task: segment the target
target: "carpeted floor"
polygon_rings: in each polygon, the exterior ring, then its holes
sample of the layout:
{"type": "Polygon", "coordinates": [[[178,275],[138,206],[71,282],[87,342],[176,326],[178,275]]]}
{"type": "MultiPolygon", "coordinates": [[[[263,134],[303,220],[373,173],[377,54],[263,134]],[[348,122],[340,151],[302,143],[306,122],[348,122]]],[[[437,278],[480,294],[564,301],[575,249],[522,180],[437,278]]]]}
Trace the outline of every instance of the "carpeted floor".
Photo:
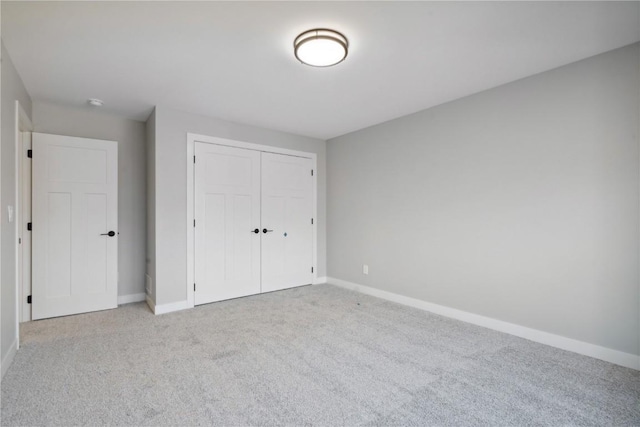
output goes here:
{"type": "Polygon", "coordinates": [[[305,287],[218,303],[155,317],[143,302],[114,310],[28,323],[22,326],[22,347],[2,382],[1,425],[239,425],[321,425],[457,425],[588,425],[611,426],[640,425],[640,372],[628,369],[328,285],[305,287]]]}

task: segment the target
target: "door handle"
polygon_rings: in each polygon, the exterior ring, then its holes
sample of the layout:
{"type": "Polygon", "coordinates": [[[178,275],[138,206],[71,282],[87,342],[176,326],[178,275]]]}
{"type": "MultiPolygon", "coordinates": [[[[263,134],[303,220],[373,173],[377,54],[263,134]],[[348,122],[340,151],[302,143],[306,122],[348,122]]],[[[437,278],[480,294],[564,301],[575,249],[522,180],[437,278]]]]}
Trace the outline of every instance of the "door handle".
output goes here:
{"type": "Polygon", "coordinates": [[[261,231],[257,228],[251,231],[251,233],[253,233],[257,234],[261,231]]]}
{"type": "Polygon", "coordinates": [[[109,231],[108,233],[104,233],[100,234],[102,236],[106,236],[113,237],[117,234],[113,231],[109,231]]]}
{"type": "Polygon", "coordinates": [[[269,230],[265,228],[261,231],[263,231],[263,233],[273,232],[273,230],[269,230]]]}

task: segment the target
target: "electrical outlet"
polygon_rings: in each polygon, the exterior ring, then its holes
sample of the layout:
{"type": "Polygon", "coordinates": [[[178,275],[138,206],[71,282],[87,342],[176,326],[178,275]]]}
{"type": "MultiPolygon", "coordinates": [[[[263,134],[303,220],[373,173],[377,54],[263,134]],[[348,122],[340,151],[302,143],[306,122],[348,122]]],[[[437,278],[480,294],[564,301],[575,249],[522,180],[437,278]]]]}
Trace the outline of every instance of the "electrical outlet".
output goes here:
{"type": "Polygon", "coordinates": [[[363,267],[363,273],[364,275],[368,275],[369,271],[369,266],[366,264],[364,264],[363,267]]]}

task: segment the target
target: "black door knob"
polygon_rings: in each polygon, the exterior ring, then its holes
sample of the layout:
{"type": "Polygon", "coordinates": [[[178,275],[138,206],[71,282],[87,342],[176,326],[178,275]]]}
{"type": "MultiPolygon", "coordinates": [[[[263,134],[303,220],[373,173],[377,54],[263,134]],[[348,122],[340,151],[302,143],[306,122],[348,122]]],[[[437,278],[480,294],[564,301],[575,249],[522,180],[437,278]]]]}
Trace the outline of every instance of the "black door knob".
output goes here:
{"type": "Polygon", "coordinates": [[[257,234],[261,231],[257,228],[253,230],[250,232],[257,234]]]}
{"type": "Polygon", "coordinates": [[[265,228],[262,230],[263,232],[264,233],[272,232],[274,230],[269,230],[265,228]]]}
{"type": "Polygon", "coordinates": [[[113,231],[109,231],[108,233],[103,233],[99,235],[103,236],[107,236],[112,237],[116,235],[117,234],[113,231]]]}

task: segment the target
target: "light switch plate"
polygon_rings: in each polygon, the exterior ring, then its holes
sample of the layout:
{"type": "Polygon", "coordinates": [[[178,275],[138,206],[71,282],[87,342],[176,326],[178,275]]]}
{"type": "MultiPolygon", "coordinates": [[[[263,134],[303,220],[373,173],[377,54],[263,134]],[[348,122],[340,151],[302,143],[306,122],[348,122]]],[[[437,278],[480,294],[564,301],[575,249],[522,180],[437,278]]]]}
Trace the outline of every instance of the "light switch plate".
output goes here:
{"type": "Polygon", "coordinates": [[[10,205],[8,206],[7,207],[8,221],[9,223],[13,222],[14,211],[14,207],[10,205]]]}

